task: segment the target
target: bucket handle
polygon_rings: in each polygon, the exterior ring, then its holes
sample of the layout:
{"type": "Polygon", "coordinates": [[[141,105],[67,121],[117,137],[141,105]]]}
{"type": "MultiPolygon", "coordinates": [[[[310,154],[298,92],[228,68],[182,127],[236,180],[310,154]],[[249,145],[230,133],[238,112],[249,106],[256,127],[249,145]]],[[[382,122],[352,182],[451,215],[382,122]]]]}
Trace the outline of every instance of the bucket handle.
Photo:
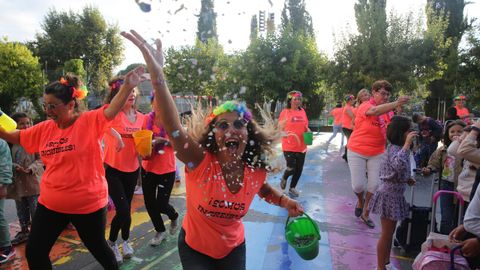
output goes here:
{"type": "MultiPolygon", "coordinates": [[[[303,215],[307,217],[312,223],[315,223],[313,227],[314,227],[317,234],[317,235],[321,235],[320,234],[318,230],[318,227],[314,220],[307,214],[304,212],[303,211],[303,215]]],[[[286,229],[288,224],[289,224],[290,217],[289,215],[286,221],[285,228],[286,229]]]]}

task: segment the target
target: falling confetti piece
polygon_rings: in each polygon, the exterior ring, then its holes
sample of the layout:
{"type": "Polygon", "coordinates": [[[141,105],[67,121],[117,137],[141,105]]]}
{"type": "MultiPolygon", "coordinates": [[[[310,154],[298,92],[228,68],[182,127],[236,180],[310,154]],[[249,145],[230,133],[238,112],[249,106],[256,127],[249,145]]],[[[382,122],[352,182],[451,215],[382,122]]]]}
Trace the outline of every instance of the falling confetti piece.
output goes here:
{"type": "Polygon", "coordinates": [[[150,12],[151,10],[151,2],[149,1],[142,1],[136,0],[137,5],[138,5],[143,12],[150,12]]]}
{"type": "Polygon", "coordinates": [[[282,63],[286,62],[287,60],[287,58],[286,57],[282,57],[280,61],[282,63]]]}
{"type": "Polygon", "coordinates": [[[180,131],[178,130],[176,130],[172,132],[172,137],[175,138],[179,136],[180,135],[180,131]]]}
{"type": "Polygon", "coordinates": [[[193,162],[188,162],[187,166],[190,168],[193,168],[194,166],[193,162]]]}
{"type": "Polygon", "coordinates": [[[241,94],[245,94],[246,93],[246,89],[248,89],[244,86],[241,86],[240,89],[239,93],[241,94]]]}
{"type": "Polygon", "coordinates": [[[189,144],[187,143],[184,144],[184,149],[187,149],[189,146],[189,144]]]}
{"type": "Polygon", "coordinates": [[[185,8],[184,4],[180,4],[182,5],[174,12],[174,16],[176,14],[185,8]]]}

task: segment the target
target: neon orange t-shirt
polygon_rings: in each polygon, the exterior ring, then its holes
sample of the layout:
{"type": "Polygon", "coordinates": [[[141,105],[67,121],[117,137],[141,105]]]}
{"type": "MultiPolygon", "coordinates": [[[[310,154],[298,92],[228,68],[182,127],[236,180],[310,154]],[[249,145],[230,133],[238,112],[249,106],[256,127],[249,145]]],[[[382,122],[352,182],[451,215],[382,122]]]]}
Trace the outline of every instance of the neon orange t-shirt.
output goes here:
{"type": "Polygon", "coordinates": [[[352,113],[353,115],[353,107],[347,103],[344,107],[342,113],[342,127],[345,128],[349,129],[353,129],[352,120],[352,119],[347,112],[347,110],[350,110],[352,113]]]}
{"type": "Polygon", "coordinates": [[[192,248],[201,253],[217,259],[225,257],[236,247],[244,242],[244,226],[241,218],[246,215],[253,199],[264,183],[266,178],[266,170],[257,168],[255,169],[245,166],[244,175],[243,186],[238,193],[232,194],[227,187],[222,172],[221,168],[215,156],[208,151],[198,167],[191,171],[186,170],[186,195],[187,193],[186,205],[187,211],[183,223],[183,228],[186,233],[185,241],[192,248]]]}
{"type": "Polygon", "coordinates": [[[104,133],[108,126],[108,122],[104,114],[105,106],[99,109],[83,113],[78,117],[74,124],[65,129],[60,129],[53,120],[47,120],[27,129],[20,130],[20,144],[30,153],[38,152],[46,168],[41,178],[39,202],[49,209],[58,212],[70,214],[86,214],[94,212],[107,205],[108,199],[107,185],[102,161],[101,140],[104,133]]]}
{"type": "MultiPolygon", "coordinates": [[[[149,160],[142,160],[142,166],[145,171],[154,173],[158,175],[163,174],[174,172],[176,169],[176,161],[173,148],[170,144],[170,146],[166,146],[160,147],[158,146],[152,149],[152,154],[149,160]]],[[[154,134],[154,138],[158,134],[160,134],[160,128],[154,124],[152,126],[152,130],[154,134]]],[[[149,116],[146,116],[143,125],[143,129],[147,129],[147,121],[149,121],[149,116]]],[[[168,139],[168,135],[165,133],[164,137],[168,139]]]]}
{"type": "Polygon", "coordinates": [[[343,108],[334,108],[331,113],[331,114],[334,118],[334,125],[338,125],[337,126],[342,124],[343,110],[343,108]]]}
{"type": "Polygon", "coordinates": [[[470,115],[469,110],[465,107],[461,108],[461,109],[456,106],[455,107],[457,111],[457,116],[461,118],[465,117],[470,115]]]}
{"type": "Polygon", "coordinates": [[[140,166],[137,153],[132,135],[136,131],[141,131],[144,120],[144,115],[137,111],[136,114],[136,121],[132,124],[123,111],[120,111],[114,119],[110,122],[110,127],[115,129],[121,136],[125,146],[120,152],[116,151],[117,140],[111,135],[109,129],[104,136],[104,162],[111,167],[123,172],[135,172],[140,166]]]}
{"type": "Polygon", "coordinates": [[[386,121],[385,115],[375,116],[367,116],[366,113],[369,109],[375,105],[370,102],[364,102],[358,107],[355,120],[355,128],[347,144],[348,149],[361,155],[368,156],[374,156],[383,153],[385,149],[386,139],[386,121]]]}
{"type": "Polygon", "coordinates": [[[307,151],[307,147],[304,142],[303,133],[308,130],[308,119],[305,112],[303,108],[299,110],[287,109],[283,109],[279,117],[279,123],[284,124],[284,130],[287,136],[282,138],[282,150],[290,152],[300,152],[302,153],[307,151]]]}

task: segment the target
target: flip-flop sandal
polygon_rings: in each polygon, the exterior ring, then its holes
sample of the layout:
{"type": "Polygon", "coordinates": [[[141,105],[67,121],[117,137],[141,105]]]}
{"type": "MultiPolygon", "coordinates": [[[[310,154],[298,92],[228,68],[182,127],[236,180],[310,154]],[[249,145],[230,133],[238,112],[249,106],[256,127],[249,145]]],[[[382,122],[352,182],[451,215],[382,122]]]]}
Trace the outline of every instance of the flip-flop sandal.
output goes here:
{"type": "Polygon", "coordinates": [[[369,228],[373,229],[375,226],[374,222],[370,219],[368,218],[366,219],[362,216],[360,216],[360,218],[369,228]]]}

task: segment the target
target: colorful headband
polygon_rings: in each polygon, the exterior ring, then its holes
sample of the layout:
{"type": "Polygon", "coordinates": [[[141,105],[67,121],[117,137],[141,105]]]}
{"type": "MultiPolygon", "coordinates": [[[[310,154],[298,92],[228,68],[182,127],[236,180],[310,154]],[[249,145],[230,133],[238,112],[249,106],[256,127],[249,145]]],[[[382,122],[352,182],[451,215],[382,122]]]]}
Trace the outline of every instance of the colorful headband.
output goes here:
{"type": "Polygon", "coordinates": [[[252,114],[245,105],[235,101],[226,101],[226,102],[216,107],[213,111],[205,120],[205,124],[208,125],[212,122],[214,118],[221,114],[229,112],[237,112],[242,118],[248,122],[252,120],[252,114]]]}
{"type": "Polygon", "coordinates": [[[459,96],[454,97],[454,100],[464,100],[467,98],[463,95],[459,95],[459,96]]]}
{"type": "Polygon", "coordinates": [[[348,95],[346,96],[345,97],[345,101],[347,102],[354,99],[355,97],[352,95],[348,95]]]}
{"type": "Polygon", "coordinates": [[[300,98],[302,98],[302,93],[299,91],[292,91],[287,94],[288,99],[291,99],[295,97],[300,98]]]}

